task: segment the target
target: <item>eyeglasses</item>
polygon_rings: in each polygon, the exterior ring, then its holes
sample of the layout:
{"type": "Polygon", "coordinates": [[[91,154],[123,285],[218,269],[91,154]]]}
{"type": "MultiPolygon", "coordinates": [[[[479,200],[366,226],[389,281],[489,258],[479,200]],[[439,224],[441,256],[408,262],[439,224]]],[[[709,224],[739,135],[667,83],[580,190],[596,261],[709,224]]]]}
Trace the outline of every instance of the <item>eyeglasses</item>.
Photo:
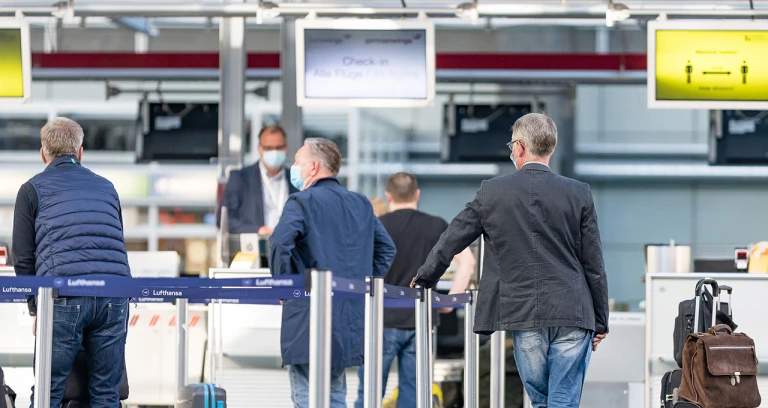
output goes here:
{"type": "Polygon", "coordinates": [[[523,145],[521,140],[514,140],[510,142],[509,142],[506,144],[510,151],[513,151],[514,144],[519,142],[522,148],[524,148],[524,145],[523,145]]]}

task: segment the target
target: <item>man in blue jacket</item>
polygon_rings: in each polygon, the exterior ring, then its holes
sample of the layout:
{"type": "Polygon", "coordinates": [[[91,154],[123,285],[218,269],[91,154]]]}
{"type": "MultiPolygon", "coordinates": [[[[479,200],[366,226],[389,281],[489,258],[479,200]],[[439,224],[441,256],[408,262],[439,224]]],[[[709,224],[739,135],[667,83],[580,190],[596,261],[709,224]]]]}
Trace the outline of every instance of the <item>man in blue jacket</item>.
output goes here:
{"type": "MultiPolygon", "coordinates": [[[[112,183],[81,166],[83,130],[76,122],[66,118],[55,118],[41,129],[41,157],[47,168],[20,187],[15,206],[13,232],[14,266],[16,274],[20,276],[57,276],[66,277],[96,275],[130,276],[122,225],[121,207],[118,196],[112,183]]],[[[124,356],[127,331],[128,298],[69,297],[55,299],[54,304],[50,407],[59,407],[64,394],[66,378],[82,344],[92,360],[89,382],[91,408],[113,408],[119,406],[119,387],[124,371],[124,356]]],[[[35,315],[35,304],[30,302],[30,314],[35,315]]]]}
{"type": "MultiPolygon", "coordinates": [[[[282,216],[271,239],[271,270],[274,275],[294,274],[304,276],[305,271],[312,269],[330,270],[336,276],[363,281],[366,276],[384,276],[390,267],[395,255],[395,246],[384,228],[373,212],[371,204],[365,196],[352,192],[341,186],[336,178],[340,168],[341,156],[337,146],[329,140],[318,138],[309,138],[295,156],[295,163],[291,168],[291,183],[301,191],[290,196],[284,207],[282,216]]],[[[333,299],[332,328],[331,388],[331,408],[346,408],[346,368],[363,364],[364,334],[364,299],[333,299]]],[[[281,350],[284,365],[288,367],[292,392],[292,399],[296,408],[309,407],[309,301],[304,299],[289,299],[284,302],[282,315],[281,350]]]]}

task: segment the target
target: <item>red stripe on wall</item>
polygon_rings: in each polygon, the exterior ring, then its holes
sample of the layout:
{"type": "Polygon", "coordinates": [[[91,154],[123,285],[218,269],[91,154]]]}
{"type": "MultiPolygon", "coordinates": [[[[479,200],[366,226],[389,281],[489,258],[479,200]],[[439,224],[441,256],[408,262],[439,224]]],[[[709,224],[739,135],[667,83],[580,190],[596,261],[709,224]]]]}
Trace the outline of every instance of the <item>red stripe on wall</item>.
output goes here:
{"type": "MultiPolygon", "coordinates": [[[[626,70],[632,71],[646,70],[647,63],[645,54],[479,54],[439,53],[436,57],[436,69],[485,70],[626,70]]],[[[151,53],[145,54],[123,53],[56,53],[52,54],[32,53],[33,68],[64,69],[217,69],[219,62],[218,53],[151,53]]],[[[257,69],[280,69],[280,53],[249,53],[247,57],[248,68],[257,69]]]]}

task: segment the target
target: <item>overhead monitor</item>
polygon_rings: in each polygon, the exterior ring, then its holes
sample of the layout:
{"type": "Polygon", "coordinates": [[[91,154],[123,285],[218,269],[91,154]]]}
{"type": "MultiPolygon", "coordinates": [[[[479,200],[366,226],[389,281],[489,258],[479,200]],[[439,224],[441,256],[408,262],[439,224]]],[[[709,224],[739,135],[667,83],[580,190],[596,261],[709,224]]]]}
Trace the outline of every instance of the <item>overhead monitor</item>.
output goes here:
{"type": "Polygon", "coordinates": [[[22,103],[28,101],[31,95],[31,60],[29,34],[29,25],[25,20],[14,18],[0,18],[0,104],[7,103],[22,103]]]}
{"type": "Polygon", "coordinates": [[[724,109],[768,110],[768,22],[762,21],[651,21],[648,25],[648,107],[655,108],[724,109]]]}
{"type": "Polygon", "coordinates": [[[435,69],[434,24],[426,21],[347,19],[322,20],[314,19],[303,19],[296,22],[296,51],[297,105],[303,106],[408,107],[432,106],[435,96],[435,69]]]}

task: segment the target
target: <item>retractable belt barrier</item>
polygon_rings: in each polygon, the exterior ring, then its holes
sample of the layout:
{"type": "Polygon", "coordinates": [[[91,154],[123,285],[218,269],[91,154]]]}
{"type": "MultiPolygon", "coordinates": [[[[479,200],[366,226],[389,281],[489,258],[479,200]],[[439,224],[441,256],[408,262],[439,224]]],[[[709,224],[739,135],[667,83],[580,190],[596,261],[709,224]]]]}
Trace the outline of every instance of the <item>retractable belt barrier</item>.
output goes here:
{"type": "MultiPolygon", "coordinates": [[[[465,338],[467,354],[465,372],[477,374],[477,336],[471,332],[474,309],[475,292],[445,295],[434,293],[430,289],[402,287],[383,284],[383,277],[373,277],[358,281],[333,276],[330,271],[311,270],[311,287],[315,289],[316,295],[306,289],[305,279],[293,277],[206,279],[202,278],[132,278],[108,276],[66,277],[0,277],[0,303],[24,303],[27,296],[37,296],[37,312],[35,407],[48,407],[50,394],[50,370],[54,299],[58,297],[127,297],[133,303],[176,303],[178,321],[186,321],[188,304],[278,304],[283,300],[299,299],[310,300],[310,408],[329,408],[330,367],[332,299],[366,299],[365,362],[365,408],[381,408],[381,369],[383,322],[383,308],[415,308],[417,344],[417,378],[418,408],[431,408],[432,360],[432,308],[466,308],[465,338]]],[[[179,323],[177,336],[179,351],[178,386],[186,386],[187,326],[179,323]]],[[[476,407],[476,401],[469,400],[467,406],[476,407]]],[[[476,390],[470,390],[471,395],[476,395],[476,390]]]]}

